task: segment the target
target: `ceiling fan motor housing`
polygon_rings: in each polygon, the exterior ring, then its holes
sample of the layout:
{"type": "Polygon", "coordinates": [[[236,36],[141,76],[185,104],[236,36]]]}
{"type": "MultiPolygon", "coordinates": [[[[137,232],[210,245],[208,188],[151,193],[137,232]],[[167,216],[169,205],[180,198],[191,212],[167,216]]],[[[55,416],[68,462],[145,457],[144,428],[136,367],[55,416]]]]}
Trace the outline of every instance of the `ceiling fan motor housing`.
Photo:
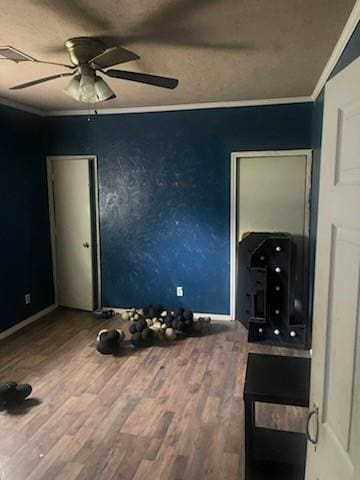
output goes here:
{"type": "Polygon", "coordinates": [[[65,47],[69,54],[72,63],[76,66],[87,63],[88,61],[104,52],[106,50],[106,46],[99,40],[94,38],[84,37],[77,37],[69,39],[65,43],[65,47]]]}

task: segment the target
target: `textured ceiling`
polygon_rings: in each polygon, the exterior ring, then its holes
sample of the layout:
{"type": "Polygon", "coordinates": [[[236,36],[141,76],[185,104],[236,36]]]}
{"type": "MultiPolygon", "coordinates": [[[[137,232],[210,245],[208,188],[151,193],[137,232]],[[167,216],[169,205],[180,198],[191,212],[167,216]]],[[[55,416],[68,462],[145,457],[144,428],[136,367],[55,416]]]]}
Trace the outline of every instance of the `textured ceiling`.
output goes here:
{"type": "MultiPolygon", "coordinates": [[[[115,79],[105,79],[117,94],[117,98],[101,105],[105,108],[169,105],[289,97],[310,95],[338,39],[356,0],[109,0],[0,0],[0,46],[10,45],[38,59],[68,63],[68,57],[62,45],[67,38],[83,35],[101,37],[110,46],[119,44],[137,53],[142,59],[121,66],[125,69],[174,77],[180,80],[178,88],[172,91],[115,79]]],[[[0,63],[0,97],[45,110],[84,109],[85,105],[77,102],[64,94],[62,91],[69,79],[60,79],[20,91],[9,91],[9,86],[65,71],[60,67],[26,62],[17,64],[3,59],[0,63]]]]}

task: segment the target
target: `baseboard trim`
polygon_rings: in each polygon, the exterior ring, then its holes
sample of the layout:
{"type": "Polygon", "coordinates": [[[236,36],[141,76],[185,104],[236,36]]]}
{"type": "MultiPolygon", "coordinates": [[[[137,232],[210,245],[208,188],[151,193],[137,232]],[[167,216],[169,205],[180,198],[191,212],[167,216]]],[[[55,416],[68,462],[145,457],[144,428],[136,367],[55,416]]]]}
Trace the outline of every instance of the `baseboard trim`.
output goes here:
{"type": "Polygon", "coordinates": [[[194,316],[196,320],[197,319],[200,317],[211,317],[212,320],[217,321],[230,321],[232,320],[230,315],[222,314],[203,313],[194,312],[194,316]]]}
{"type": "Polygon", "coordinates": [[[7,329],[0,333],[0,340],[1,340],[13,334],[19,330],[41,318],[57,308],[57,304],[54,304],[46,308],[31,316],[15,325],[7,329]]]}
{"type": "MultiPolygon", "coordinates": [[[[194,312],[194,318],[197,319],[200,317],[211,317],[212,320],[217,321],[230,321],[232,320],[230,315],[222,314],[204,313],[194,312]]],[[[117,313],[122,313],[131,309],[132,308],[118,308],[112,307],[104,306],[101,308],[106,309],[111,309],[115,311],[117,313]]]]}

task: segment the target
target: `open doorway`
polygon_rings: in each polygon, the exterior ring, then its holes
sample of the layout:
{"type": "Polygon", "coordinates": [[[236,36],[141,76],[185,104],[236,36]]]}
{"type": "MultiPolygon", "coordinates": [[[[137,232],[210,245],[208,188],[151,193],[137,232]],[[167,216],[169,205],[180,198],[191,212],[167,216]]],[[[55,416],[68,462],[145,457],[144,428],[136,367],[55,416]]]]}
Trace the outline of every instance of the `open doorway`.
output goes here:
{"type": "Polygon", "coordinates": [[[308,287],[309,226],[311,174],[311,150],[233,152],[231,159],[231,203],[230,282],[230,310],[231,318],[236,319],[237,266],[238,254],[238,242],[250,232],[282,232],[290,234],[296,248],[297,263],[296,292],[299,308],[307,317],[308,287]]]}
{"type": "Polygon", "coordinates": [[[98,197],[97,168],[97,160],[95,156],[52,156],[47,158],[49,205],[54,281],[56,303],[61,306],[90,311],[100,307],[101,303],[99,226],[98,197]]]}

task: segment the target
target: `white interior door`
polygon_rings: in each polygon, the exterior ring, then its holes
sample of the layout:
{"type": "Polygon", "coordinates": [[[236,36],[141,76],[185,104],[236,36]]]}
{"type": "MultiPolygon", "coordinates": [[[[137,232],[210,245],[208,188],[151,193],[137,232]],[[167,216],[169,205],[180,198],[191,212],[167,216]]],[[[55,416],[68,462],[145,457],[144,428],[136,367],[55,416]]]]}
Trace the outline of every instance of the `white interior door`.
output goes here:
{"type": "Polygon", "coordinates": [[[52,160],[53,182],[54,214],[56,254],[56,275],[58,304],[64,306],[78,309],[92,311],[94,306],[93,289],[93,273],[92,250],[90,189],[89,160],[85,159],[58,159],[52,160]]]}
{"type": "MultiPolygon", "coordinates": [[[[308,444],[307,480],[360,480],[360,333],[359,326],[360,304],[360,58],[329,82],[326,86],[321,165],[318,231],[317,244],[312,366],[311,381],[311,399],[310,408],[318,408],[318,442],[316,450],[312,443],[308,444]]],[[[316,436],[316,414],[310,422],[310,432],[316,436]]]]}

